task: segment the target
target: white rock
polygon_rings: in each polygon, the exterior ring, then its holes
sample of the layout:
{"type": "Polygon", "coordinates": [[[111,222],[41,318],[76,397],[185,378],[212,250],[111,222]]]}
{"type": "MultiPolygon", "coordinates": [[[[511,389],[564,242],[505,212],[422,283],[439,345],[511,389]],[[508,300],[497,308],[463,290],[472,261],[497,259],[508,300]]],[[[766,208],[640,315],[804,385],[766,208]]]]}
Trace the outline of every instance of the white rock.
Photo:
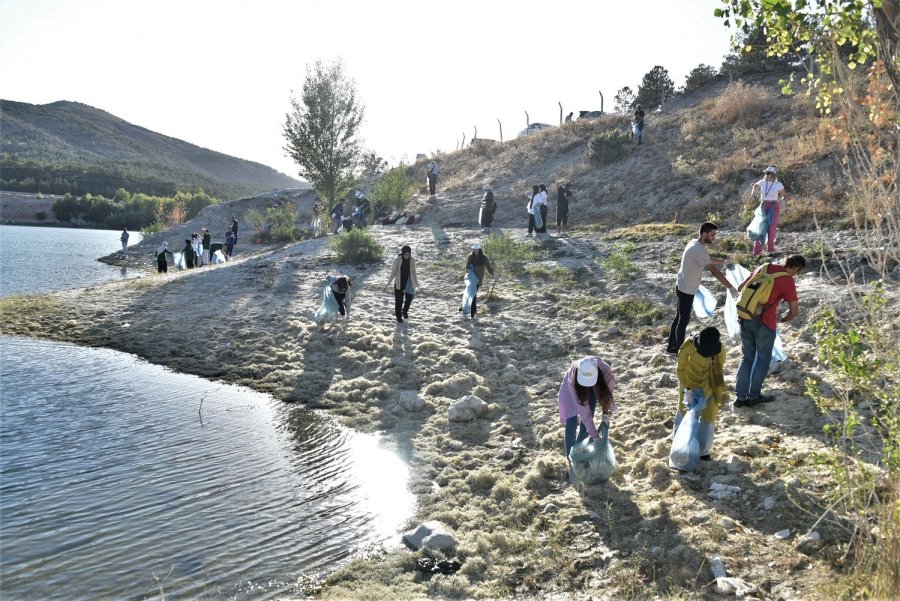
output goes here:
{"type": "Polygon", "coordinates": [[[813,531],[808,533],[804,536],[804,540],[811,541],[817,541],[821,540],[821,535],[817,531],[813,531]]]}
{"type": "Polygon", "coordinates": [[[770,496],[769,497],[765,497],[761,503],[761,507],[766,510],[770,510],[774,508],[777,503],[777,498],[770,496]]]}
{"type": "Polygon", "coordinates": [[[774,534],[775,538],[782,540],[784,540],[790,538],[791,534],[791,533],[790,529],[784,529],[774,534]]]}
{"type": "Polygon", "coordinates": [[[720,525],[725,529],[730,531],[736,529],[737,525],[735,521],[728,517],[723,517],[720,522],[720,525]]]}
{"type": "Polygon", "coordinates": [[[607,329],[606,334],[608,336],[615,336],[619,334],[620,332],[619,328],[615,326],[611,326],[607,329]]]}
{"type": "Polygon", "coordinates": [[[515,457],[513,450],[505,448],[499,452],[496,456],[497,459],[502,460],[509,460],[515,457]]]}
{"type": "Polygon", "coordinates": [[[413,530],[409,531],[403,535],[403,541],[412,547],[417,550],[424,548],[437,549],[446,549],[454,547],[458,544],[453,536],[444,524],[438,521],[432,520],[423,523],[413,530]]]}
{"type": "Polygon", "coordinates": [[[721,500],[735,498],[740,494],[741,490],[739,487],[731,485],[713,482],[710,487],[707,496],[713,499],[721,500]]]}
{"type": "Polygon", "coordinates": [[[458,399],[449,406],[448,411],[448,419],[452,422],[464,422],[476,419],[487,411],[488,404],[476,396],[472,395],[468,395],[458,399]]]}
{"type": "Polygon", "coordinates": [[[555,513],[559,510],[557,506],[552,503],[547,503],[542,510],[542,513],[547,514],[555,513]]]}
{"type": "Polygon", "coordinates": [[[729,473],[734,474],[746,472],[749,468],[749,464],[743,461],[736,456],[732,455],[729,459],[726,464],[726,469],[729,473]]]}
{"type": "Polygon", "coordinates": [[[421,395],[414,391],[404,391],[400,393],[399,402],[400,406],[407,411],[412,412],[418,412],[424,407],[425,401],[421,395]]]}

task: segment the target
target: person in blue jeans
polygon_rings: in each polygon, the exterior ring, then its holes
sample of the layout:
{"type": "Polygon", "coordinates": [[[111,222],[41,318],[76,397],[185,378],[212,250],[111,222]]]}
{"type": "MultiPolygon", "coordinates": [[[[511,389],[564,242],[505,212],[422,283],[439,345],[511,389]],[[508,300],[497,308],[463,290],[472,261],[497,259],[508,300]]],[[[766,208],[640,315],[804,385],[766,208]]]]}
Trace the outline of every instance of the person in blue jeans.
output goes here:
{"type": "Polygon", "coordinates": [[[567,458],[572,447],[589,435],[596,440],[599,436],[593,417],[599,400],[602,411],[602,422],[608,423],[610,414],[618,409],[613,399],[614,381],[610,366],[598,356],[587,356],[573,363],[566,372],[559,389],[558,402],[561,423],[565,424],[565,452],[567,458]]]}
{"type": "Polygon", "coordinates": [[[792,320],[798,316],[799,310],[798,298],[794,279],[806,266],[806,260],[798,254],[788,258],[784,265],[772,264],[765,264],[756,269],[738,288],[740,292],[756,274],[765,269],[771,274],[783,272],[788,276],[776,278],[769,298],[760,316],[755,319],[740,319],[740,326],[742,346],[742,359],[737,372],[734,407],[749,406],[773,400],[773,396],[761,394],[763,381],[768,374],[778,322],[784,323],[792,320]],[[788,311],[779,317],[777,310],[782,301],[788,302],[788,311]]]}

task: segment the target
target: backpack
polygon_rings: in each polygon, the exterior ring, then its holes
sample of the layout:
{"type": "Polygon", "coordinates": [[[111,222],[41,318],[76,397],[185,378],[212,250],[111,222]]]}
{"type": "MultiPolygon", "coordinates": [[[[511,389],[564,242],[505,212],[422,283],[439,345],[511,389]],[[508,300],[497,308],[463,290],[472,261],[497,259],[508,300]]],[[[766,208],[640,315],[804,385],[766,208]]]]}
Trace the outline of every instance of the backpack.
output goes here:
{"type": "Polygon", "coordinates": [[[768,303],[773,289],[775,280],[781,276],[791,275],[786,272],[769,273],[768,270],[771,264],[765,264],[749,281],[741,292],[741,296],[737,303],[737,313],[739,318],[748,319],[755,319],[760,316],[768,303]]]}

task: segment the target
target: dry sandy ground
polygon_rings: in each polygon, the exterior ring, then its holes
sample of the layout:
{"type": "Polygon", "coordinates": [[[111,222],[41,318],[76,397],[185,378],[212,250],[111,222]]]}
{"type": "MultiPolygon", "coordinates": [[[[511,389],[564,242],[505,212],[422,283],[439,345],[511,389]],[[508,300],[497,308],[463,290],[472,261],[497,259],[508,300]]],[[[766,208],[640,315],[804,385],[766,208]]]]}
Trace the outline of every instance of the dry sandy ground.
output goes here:
{"type": "MultiPolygon", "coordinates": [[[[765,385],[777,400],[761,407],[727,410],[721,415],[710,462],[704,462],[697,474],[679,475],[666,466],[677,393],[673,361],[662,353],[664,337],[673,314],[672,283],[686,237],[670,235],[638,242],[634,261],[641,273],[622,280],[601,264],[617,243],[595,231],[575,230],[571,238],[539,237],[537,262],[522,276],[498,274],[495,298],[488,300],[482,288],[479,322],[462,321],[457,312],[467,249],[485,233],[473,227],[377,227],[370,229],[386,250],[381,264],[338,266],[323,237],[279,248],[243,245],[231,263],[158,276],[144,248],[132,251],[130,261],[143,261],[146,277],[42,297],[1,302],[2,334],[24,334],[122,350],[177,370],[252,387],[283,400],[325,410],[349,426],[366,431],[382,431],[411,465],[420,506],[414,522],[440,518],[456,533],[463,569],[453,576],[424,576],[411,568],[418,554],[400,548],[375,552],[309,588],[324,598],[511,598],[594,599],[715,597],[707,558],[720,554],[730,573],[759,587],[756,599],[825,599],[819,586],[833,578],[829,559],[837,553],[836,538],[820,525],[824,541],[811,545],[798,542],[817,519],[806,500],[823,481],[810,457],[826,448],[821,432],[823,417],[803,393],[803,379],[819,374],[809,324],[826,297],[842,293],[814,268],[798,278],[802,318],[784,328],[783,339],[791,361],[765,385]],[[620,469],[608,483],[588,487],[568,484],[555,396],[568,363],[586,354],[600,354],[614,367],[619,408],[610,430],[620,469]],[[387,286],[390,264],[403,244],[410,244],[418,263],[419,289],[406,324],[395,323],[392,290],[387,286]],[[353,277],[354,300],[349,324],[318,326],[311,318],[320,301],[322,276],[337,271],[353,277]],[[473,393],[491,404],[488,414],[467,424],[449,423],[446,408],[456,398],[473,393]],[[427,399],[422,412],[406,412],[397,405],[402,391],[416,391],[427,399]],[[740,487],[739,497],[720,501],[706,496],[714,481],[740,487]],[[646,301],[645,316],[630,314],[621,300],[646,301]],[[773,536],[783,528],[792,531],[787,541],[773,536]]],[[[732,385],[741,351],[730,340],[726,379],[732,385]]],[[[798,237],[784,236],[784,251],[795,251],[805,242],[798,237]]],[[[708,275],[704,283],[723,298],[723,289],[708,275]]],[[[724,331],[721,313],[710,320],[724,331]]],[[[507,231],[524,241],[524,229],[507,231]]],[[[688,332],[702,327],[695,318],[688,332]]]]}

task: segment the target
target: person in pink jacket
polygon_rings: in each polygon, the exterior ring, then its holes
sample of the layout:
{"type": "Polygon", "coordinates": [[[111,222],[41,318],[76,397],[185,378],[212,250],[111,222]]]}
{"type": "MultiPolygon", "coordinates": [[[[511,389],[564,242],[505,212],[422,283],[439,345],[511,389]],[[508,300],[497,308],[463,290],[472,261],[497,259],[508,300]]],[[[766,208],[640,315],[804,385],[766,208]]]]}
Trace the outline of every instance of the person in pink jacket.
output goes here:
{"type": "Polygon", "coordinates": [[[559,390],[558,403],[561,423],[565,424],[565,446],[566,458],[573,446],[589,435],[593,438],[599,438],[593,417],[599,400],[602,411],[602,421],[608,423],[610,414],[618,410],[613,398],[615,382],[609,365],[598,356],[587,356],[575,362],[570,366],[563,379],[559,390]]]}

